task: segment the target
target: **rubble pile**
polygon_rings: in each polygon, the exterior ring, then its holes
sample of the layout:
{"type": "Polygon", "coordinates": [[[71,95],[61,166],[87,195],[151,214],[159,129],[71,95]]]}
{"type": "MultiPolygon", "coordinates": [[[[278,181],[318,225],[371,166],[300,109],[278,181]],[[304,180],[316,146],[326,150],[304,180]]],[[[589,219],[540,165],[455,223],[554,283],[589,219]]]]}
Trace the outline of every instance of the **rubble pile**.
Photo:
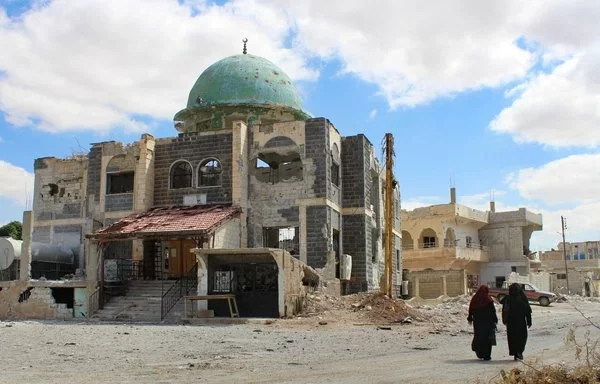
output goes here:
{"type": "Polygon", "coordinates": [[[307,295],[304,301],[304,307],[300,314],[303,317],[310,317],[319,316],[333,310],[343,310],[346,306],[341,297],[333,296],[321,293],[316,291],[311,294],[307,295]]]}
{"type": "Polygon", "coordinates": [[[340,297],[328,295],[318,291],[316,291],[306,297],[303,310],[299,315],[300,318],[317,317],[321,320],[330,317],[334,317],[336,321],[365,322],[380,324],[399,323],[408,324],[414,321],[420,321],[424,320],[423,314],[413,308],[401,299],[393,299],[379,292],[364,292],[340,297]]]}
{"type": "Polygon", "coordinates": [[[349,304],[351,309],[355,311],[364,311],[366,316],[371,322],[378,323],[411,323],[413,320],[422,321],[424,318],[422,313],[408,305],[401,299],[397,299],[391,298],[384,294],[379,292],[372,292],[368,293],[360,293],[344,297],[344,301],[349,304]]]}

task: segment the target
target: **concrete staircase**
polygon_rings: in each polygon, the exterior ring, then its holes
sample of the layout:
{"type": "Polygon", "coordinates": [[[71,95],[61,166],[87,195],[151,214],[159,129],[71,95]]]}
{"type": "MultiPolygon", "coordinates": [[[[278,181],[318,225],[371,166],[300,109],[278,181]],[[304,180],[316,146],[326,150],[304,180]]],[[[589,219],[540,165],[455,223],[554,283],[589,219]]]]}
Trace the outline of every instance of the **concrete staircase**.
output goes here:
{"type": "MultiPolygon", "coordinates": [[[[157,323],[161,322],[161,300],[164,288],[165,293],[173,284],[173,281],[139,280],[130,282],[126,295],[113,297],[105,304],[104,308],[93,315],[93,319],[105,321],[133,322],[157,323]]],[[[183,298],[173,308],[169,313],[163,322],[170,323],[177,323],[181,321],[184,310],[183,298]]]]}

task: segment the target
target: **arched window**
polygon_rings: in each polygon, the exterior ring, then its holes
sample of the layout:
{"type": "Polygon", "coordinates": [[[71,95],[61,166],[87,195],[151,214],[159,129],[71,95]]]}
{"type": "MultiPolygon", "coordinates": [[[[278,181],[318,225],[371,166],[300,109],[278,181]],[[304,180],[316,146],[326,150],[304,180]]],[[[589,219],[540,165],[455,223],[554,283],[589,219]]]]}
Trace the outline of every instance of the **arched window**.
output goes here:
{"type": "Polygon", "coordinates": [[[201,163],[198,169],[198,187],[221,186],[221,180],[222,168],[221,164],[218,160],[214,159],[208,159],[201,163]]]}
{"type": "Polygon", "coordinates": [[[436,233],[433,229],[429,228],[427,228],[422,231],[420,236],[419,247],[422,248],[436,248],[438,245],[437,237],[436,233]]]}
{"type": "Polygon", "coordinates": [[[405,250],[411,250],[414,248],[414,244],[413,239],[411,235],[408,231],[403,231],[401,232],[402,238],[402,249],[405,250]]]}
{"type": "Polygon", "coordinates": [[[190,164],[186,161],[179,161],[172,165],[170,175],[170,185],[171,189],[176,189],[187,188],[192,186],[192,168],[190,164]]]}

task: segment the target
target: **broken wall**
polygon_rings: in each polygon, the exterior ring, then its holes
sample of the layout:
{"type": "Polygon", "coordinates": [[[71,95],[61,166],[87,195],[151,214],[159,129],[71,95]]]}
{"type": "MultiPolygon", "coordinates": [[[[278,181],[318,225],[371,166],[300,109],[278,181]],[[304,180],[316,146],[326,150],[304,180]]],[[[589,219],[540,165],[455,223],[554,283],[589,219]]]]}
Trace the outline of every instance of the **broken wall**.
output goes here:
{"type": "Polygon", "coordinates": [[[27,281],[14,281],[0,289],[0,320],[7,320],[36,319],[69,319],[73,318],[73,308],[67,308],[67,304],[57,304],[49,287],[31,287],[27,281]]]}

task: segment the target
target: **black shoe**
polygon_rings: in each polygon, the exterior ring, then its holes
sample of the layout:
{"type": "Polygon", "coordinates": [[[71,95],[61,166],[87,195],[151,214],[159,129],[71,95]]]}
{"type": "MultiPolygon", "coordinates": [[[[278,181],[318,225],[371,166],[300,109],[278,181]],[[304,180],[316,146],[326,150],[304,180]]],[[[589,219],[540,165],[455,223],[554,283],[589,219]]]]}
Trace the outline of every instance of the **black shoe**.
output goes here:
{"type": "Polygon", "coordinates": [[[487,357],[483,358],[483,360],[487,361],[491,360],[491,357],[487,357]]]}
{"type": "Polygon", "coordinates": [[[519,354],[515,355],[515,360],[523,360],[523,356],[522,354],[519,354]]]}

